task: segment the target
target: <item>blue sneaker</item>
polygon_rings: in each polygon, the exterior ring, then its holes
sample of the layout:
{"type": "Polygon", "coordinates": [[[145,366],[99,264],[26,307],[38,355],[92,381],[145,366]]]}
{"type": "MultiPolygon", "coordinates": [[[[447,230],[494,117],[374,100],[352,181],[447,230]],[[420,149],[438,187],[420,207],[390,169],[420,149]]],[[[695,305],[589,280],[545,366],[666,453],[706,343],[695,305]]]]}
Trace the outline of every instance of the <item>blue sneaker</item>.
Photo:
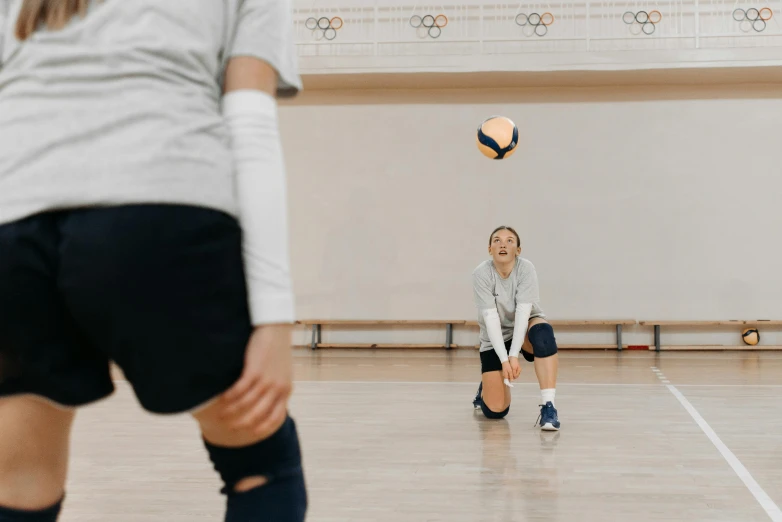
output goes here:
{"type": "Polygon", "coordinates": [[[473,401],[473,405],[476,410],[480,410],[481,408],[482,381],[479,386],[478,390],[473,401]]]}
{"type": "Polygon", "coordinates": [[[547,431],[558,431],[560,428],[560,423],[558,420],[557,410],[553,406],[552,402],[548,401],[545,405],[541,405],[541,412],[535,425],[540,425],[541,429],[547,431]]]}

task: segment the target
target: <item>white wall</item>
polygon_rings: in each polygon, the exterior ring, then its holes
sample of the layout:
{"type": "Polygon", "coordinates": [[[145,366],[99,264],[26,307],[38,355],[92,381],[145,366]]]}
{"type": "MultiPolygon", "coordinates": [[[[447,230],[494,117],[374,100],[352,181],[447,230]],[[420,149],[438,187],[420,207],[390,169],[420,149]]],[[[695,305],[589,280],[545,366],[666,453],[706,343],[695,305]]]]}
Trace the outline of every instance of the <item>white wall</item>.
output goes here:
{"type": "Polygon", "coordinates": [[[488,235],[496,225],[515,226],[522,236],[523,254],[537,265],[544,308],[551,318],[724,319],[782,318],[782,278],[780,274],[782,216],[779,144],[782,107],[778,86],[726,88],[609,88],[531,91],[314,92],[280,110],[289,175],[293,266],[299,318],[404,319],[474,319],[470,273],[487,255],[488,235]],[[475,130],[482,119],[498,113],[516,120],[522,137],[518,151],[508,160],[492,161],[481,156],[475,145],[475,130]]]}

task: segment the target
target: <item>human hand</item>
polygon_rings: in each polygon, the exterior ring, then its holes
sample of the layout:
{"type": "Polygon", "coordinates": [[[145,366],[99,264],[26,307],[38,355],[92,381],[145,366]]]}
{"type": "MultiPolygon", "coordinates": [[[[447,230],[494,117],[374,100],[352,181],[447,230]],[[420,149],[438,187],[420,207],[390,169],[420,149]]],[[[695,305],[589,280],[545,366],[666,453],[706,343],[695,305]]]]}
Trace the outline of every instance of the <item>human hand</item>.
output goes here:
{"type": "Polygon", "coordinates": [[[516,380],[519,376],[521,371],[521,367],[519,363],[518,357],[511,356],[508,361],[511,369],[513,377],[511,380],[516,380]]]}
{"type": "Polygon", "coordinates": [[[253,332],[246,348],[244,371],[238,381],[222,395],[221,400],[223,408],[222,416],[234,430],[247,430],[259,435],[268,435],[274,433],[287,418],[288,400],[292,392],[292,326],[287,324],[258,326],[253,332]]]}
{"type": "Polygon", "coordinates": [[[502,363],[502,373],[503,379],[507,380],[509,382],[513,380],[513,371],[509,361],[502,363]]]}

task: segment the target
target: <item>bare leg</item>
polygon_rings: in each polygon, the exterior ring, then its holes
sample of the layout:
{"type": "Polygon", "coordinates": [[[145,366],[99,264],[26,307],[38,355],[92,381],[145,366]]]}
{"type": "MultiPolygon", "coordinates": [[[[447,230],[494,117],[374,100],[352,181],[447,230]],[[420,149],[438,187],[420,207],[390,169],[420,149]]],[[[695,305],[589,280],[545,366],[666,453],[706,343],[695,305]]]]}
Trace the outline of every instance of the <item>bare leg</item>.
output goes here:
{"type": "MultiPolygon", "coordinates": [[[[234,430],[228,427],[226,422],[219,417],[219,410],[217,404],[213,403],[202,410],[194,413],[194,417],[199,423],[204,439],[217,446],[238,448],[248,446],[265,439],[272,435],[281,426],[276,426],[269,433],[259,434],[253,433],[248,430],[234,430]]],[[[245,478],[236,484],[235,492],[244,492],[267,483],[267,478],[258,476],[245,478]]]]}
{"type": "MultiPolygon", "coordinates": [[[[541,391],[541,411],[538,423],[543,431],[555,431],[560,429],[560,424],[555,406],[555,399],[556,385],[558,370],[558,353],[548,357],[534,357],[534,365],[541,391]]],[[[528,334],[521,349],[528,353],[533,353],[533,348],[529,340],[528,334]]],[[[544,319],[536,318],[529,322],[528,332],[534,326],[546,322],[544,319]]]]}
{"type": "Polygon", "coordinates": [[[301,522],[305,521],[308,502],[298,437],[294,420],[289,416],[260,432],[252,428],[233,428],[228,421],[221,418],[222,405],[215,403],[193,414],[201,427],[210,458],[225,484],[221,491],[227,496],[225,522],[245,522],[251,520],[261,522],[301,522]]]}
{"type": "Polygon", "coordinates": [[[505,385],[500,371],[490,371],[482,374],[482,395],[485,405],[492,411],[498,413],[503,411],[510,406],[511,398],[510,388],[505,385]]]}
{"type": "Polygon", "coordinates": [[[75,411],[59,408],[35,396],[14,396],[0,399],[0,485],[0,506],[11,509],[37,511],[46,509],[58,503],[63,497],[66,480],[69,456],[70,433],[75,411]]]}
{"type": "MultiPolygon", "coordinates": [[[[549,389],[556,388],[557,377],[558,373],[558,354],[554,354],[553,356],[542,358],[535,357],[534,362],[534,366],[537,378],[541,389],[549,389]]],[[[521,349],[530,354],[534,352],[527,336],[521,349]]],[[[534,318],[529,321],[528,330],[537,324],[546,323],[545,319],[539,318],[534,318]]]]}

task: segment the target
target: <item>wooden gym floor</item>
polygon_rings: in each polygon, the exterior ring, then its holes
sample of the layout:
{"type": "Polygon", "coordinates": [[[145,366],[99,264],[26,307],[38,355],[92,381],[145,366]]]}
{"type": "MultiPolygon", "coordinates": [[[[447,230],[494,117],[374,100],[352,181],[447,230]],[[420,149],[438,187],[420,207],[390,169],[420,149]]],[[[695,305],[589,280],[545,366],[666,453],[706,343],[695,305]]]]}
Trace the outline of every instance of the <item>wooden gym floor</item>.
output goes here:
{"type": "MultiPolygon", "coordinates": [[[[562,352],[557,402],[563,429],[557,433],[542,433],[534,426],[538,413],[539,394],[532,365],[526,364],[514,390],[510,415],[501,421],[488,421],[470,405],[479,377],[478,353],[466,351],[298,351],[295,358],[296,388],[291,407],[301,431],[310,496],[309,521],[442,521],[446,522],[513,521],[782,521],[782,353],[758,352],[724,353],[562,352]]],[[[221,521],[223,499],[192,420],[187,416],[168,418],[142,413],[125,382],[117,382],[117,393],[110,399],[82,410],[76,421],[66,504],[61,520],[68,522],[221,521]]]]}

